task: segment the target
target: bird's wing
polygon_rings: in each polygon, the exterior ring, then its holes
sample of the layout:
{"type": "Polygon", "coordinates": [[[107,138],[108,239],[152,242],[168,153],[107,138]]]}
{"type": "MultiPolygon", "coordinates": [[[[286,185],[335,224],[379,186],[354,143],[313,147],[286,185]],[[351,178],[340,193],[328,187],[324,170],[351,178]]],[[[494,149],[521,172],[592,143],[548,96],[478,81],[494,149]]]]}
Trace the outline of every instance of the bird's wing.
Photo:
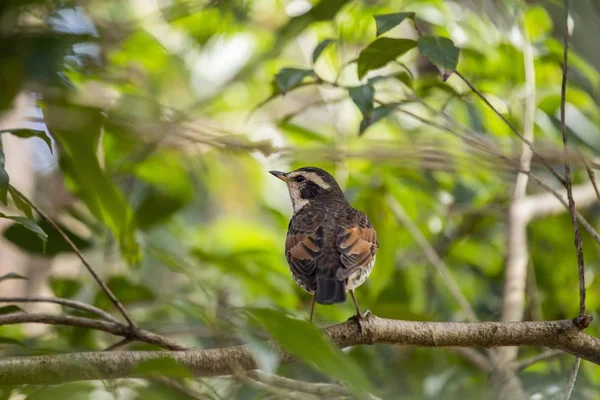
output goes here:
{"type": "Polygon", "coordinates": [[[336,230],[336,246],[340,254],[342,266],[336,273],[337,279],[343,279],[348,278],[351,274],[360,269],[366,268],[373,263],[377,251],[378,245],[377,235],[375,231],[364,214],[360,213],[356,223],[345,226],[339,225],[336,230]]]}
{"type": "Polygon", "coordinates": [[[309,232],[294,226],[294,224],[290,224],[286,240],[285,251],[286,257],[292,271],[297,279],[300,279],[309,289],[314,290],[316,286],[315,276],[315,272],[317,265],[317,260],[320,256],[322,251],[324,241],[323,236],[323,228],[319,226],[315,229],[309,232]]]}

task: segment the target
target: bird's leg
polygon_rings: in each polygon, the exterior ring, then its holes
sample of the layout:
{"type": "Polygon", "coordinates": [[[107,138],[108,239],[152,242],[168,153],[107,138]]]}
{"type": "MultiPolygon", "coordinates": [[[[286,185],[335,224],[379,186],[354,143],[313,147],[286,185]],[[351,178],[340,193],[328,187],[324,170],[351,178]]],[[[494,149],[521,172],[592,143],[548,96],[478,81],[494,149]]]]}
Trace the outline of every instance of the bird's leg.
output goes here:
{"type": "Polygon", "coordinates": [[[350,292],[350,293],[357,311],[357,316],[361,316],[361,314],[360,309],[355,296],[354,289],[348,291],[350,292]]]}
{"type": "Polygon", "coordinates": [[[355,306],[357,314],[349,319],[355,319],[358,325],[359,332],[363,332],[362,320],[366,319],[366,318],[370,313],[371,312],[367,310],[364,314],[364,316],[360,311],[360,309],[357,301],[355,296],[354,290],[355,289],[349,290],[355,306]]]}
{"type": "Polygon", "coordinates": [[[312,303],[311,308],[310,318],[310,322],[314,321],[313,320],[314,313],[316,301],[316,291],[313,295],[312,303]]]}

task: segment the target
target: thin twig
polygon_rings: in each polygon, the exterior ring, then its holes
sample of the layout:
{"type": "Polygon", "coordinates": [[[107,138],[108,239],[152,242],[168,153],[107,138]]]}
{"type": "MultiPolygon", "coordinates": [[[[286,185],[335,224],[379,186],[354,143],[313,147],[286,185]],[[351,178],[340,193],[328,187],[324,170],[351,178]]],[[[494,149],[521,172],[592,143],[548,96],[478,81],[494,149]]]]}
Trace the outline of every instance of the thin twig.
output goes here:
{"type": "MultiPolygon", "coordinates": [[[[583,246],[582,239],[576,214],[575,202],[573,196],[570,163],[566,156],[564,163],[565,173],[565,185],[567,192],[568,202],[574,233],[574,241],[577,254],[577,260],[579,280],[579,319],[585,318],[586,306],[585,271],[584,266],[583,246]]],[[[561,95],[560,109],[561,121],[561,126],[564,154],[568,156],[568,140],[566,120],[566,97],[568,77],[568,50],[569,28],[568,24],[569,12],[569,0],[564,0],[564,14],[565,12],[563,43],[564,50],[563,55],[561,95]]],[[[581,360],[579,357],[576,357],[569,378],[567,386],[564,393],[564,399],[569,400],[575,384],[581,360]]]]}
{"type": "Polygon", "coordinates": [[[581,361],[581,358],[577,357],[576,357],[571,371],[567,385],[565,389],[563,398],[566,400],[569,400],[573,391],[578,373],[581,361]]]}
{"type": "Polygon", "coordinates": [[[135,328],[137,327],[127,311],[117,298],[104,282],[101,280],[92,267],[87,261],[76,245],[55,221],[18,190],[11,185],[11,188],[43,218],[54,227],[76,254],[93,278],[106,294],[125,319],[130,327],[135,328]]]}
{"type": "Polygon", "coordinates": [[[246,375],[242,374],[233,375],[237,380],[246,385],[252,388],[276,395],[279,398],[284,398],[294,400],[318,400],[318,397],[310,394],[304,393],[297,393],[297,391],[292,391],[274,386],[261,382],[246,375]]]}
{"type": "Polygon", "coordinates": [[[470,81],[465,78],[460,72],[456,70],[455,74],[462,79],[477,96],[480,97],[489,108],[504,121],[507,126],[530,148],[532,152],[553,175],[564,185],[565,183],[565,178],[562,177],[559,172],[554,169],[534,148],[533,143],[522,135],[514,125],[495,108],[479,90],[472,85],[470,81]]]}
{"type": "MultiPolygon", "coordinates": [[[[525,301],[529,253],[527,235],[528,218],[522,211],[520,200],[526,197],[529,178],[528,173],[518,172],[507,215],[506,246],[506,251],[504,275],[504,285],[502,298],[501,321],[522,320],[525,308],[525,301]]],[[[523,136],[522,149],[519,164],[521,170],[530,172],[533,151],[536,104],[536,82],[533,49],[524,25],[524,17],[521,17],[521,24],[524,38],[523,49],[523,63],[525,78],[523,126],[523,136]]],[[[507,364],[517,359],[518,348],[514,347],[500,348],[497,351],[500,362],[507,364]]]]}
{"type": "Polygon", "coordinates": [[[180,392],[192,398],[202,400],[210,400],[210,397],[204,394],[195,391],[185,386],[181,383],[173,379],[163,376],[154,376],[151,380],[155,381],[180,392]]]}
{"type": "Polygon", "coordinates": [[[128,337],[125,338],[109,346],[102,350],[103,351],[112,351],[117,349],[126,345],[132,341],[132,339],[128,337]]]}
{"type": "Polygon", "coordinates": [[[547,360],[558,356],[565,353],[560,350],[555,350],[549,349],[537,355],[519,362],[516,368],[519,372],[538,362],[547,360]]]}
{"type": "Polygon", "coordinates": [[[585,157],[579,152],[580,155],[587,172],[589,178],[591,183],[592,184],[596,194],[598,200],[600,201],[600,192],[597,185],[596,180],[595,173],[591,167],[590,166],[585,157]]]}
{"type": "MultiPolygon", "coordinates": [[[[586,296],[585,281],[585,276],[582,239],[576,215],[576,210],[572,192],[572,185],[570,163],[566,156],[564,163],[565,173],[565,185],[567,192],[568,201],[575,238],[574,240],[577,253],[577,259],[579,279],[579,317],[585,317],[585,300],[586,296]]],[[[561,122],[561,126],[564,154],[568,156],[568,139],[566,121],[566,99],[568,67],[568,45],[569,29],[568,24],[569,0],[565,0],[564,4],[565,12],[564,38],[563,43],[564,49],[562,71],[561,100],[560,106],[561,122]]]]}
{"type": "Polygon", "coordinates": [[[438,255],[432,245],[431,245],[406,213],[403,207],[392,196],[387,196],[387,200],[390,208],[397,219],[402,223],[422,249],[429,261],[437,270],[449,290],[463,310],[468,320],[473,322],[478,321],[477,316],[466,298],[461,291],[459,286],[442,259],[438,255]]]}
{"type": "MultiPolygon", "coordinates": [[[[247,372],[245,375],[255,380],[271,386],[275,386],[287,389],[316,395],[329,397],[352,396],[348,389],[339,384],[331,383],[316,383],[296,380],[281,376],[268,374],[259,370],[247,372]]],[[[378,400],[379,398],[371,394],[366,394],[366,397],[371,400],[378,400]]]]}
{"type": "Polygon", "coordinates": [[[102,318],[107,321],[115,323],[119,323],[119,321],[110,314],[98,308],[82,302],[70,299],[47,297],[0,297],[0,303],[52,303],[57,304],[93,314],[102,318]]]}
{"type": "Polygon", "coordinates": [[[67,315],[57,315],[37,313],[14,313],[12,314],[0,315],[0,326],[27,323],[40,323],[49,325],[72,326],[98,330],[102,331],[133,340],[152,344],[170,350],[189,350],[190,347],[182,345],[162,336],[139,328],[131,329],[131,327],[121,323],[117,323],[82,317],[67,315]]]}
{"type": "MultiPolygon", "coordinates": [[[[478,143],[483,146],[486,146],[483,143],[474,141],[472,138],[461,135],[449,127],[426,119],[405,109],[398,107],[394,107],[399,111],[416,119],[423,123],[452,134],[469,144],[474,145],[478,143]]],[[[558,191],[548,184],[543,181],[530,171],[525,170],[521,170],[519,166],[515,165],[515,169],[519,172],[526,173],[531,180],[546,190],[559,200],[568,211],[569,208],[568,202],[558,191]]],[[[582,215],[576,211],[576,217],[579,222],[598,244],[600,244],[600,235],[582,215]]],[[[461,124],[454,120],[444,112],[442,114],[447,121],[463,129],[472,135],[476,133],[466,126],[461,124]]],[[[503,154],[486,149],[485,151],[512,165],[513,161],[503,154]]],[[[374,101],[379,104],[385,104],[376,100],[374,101]]]]}

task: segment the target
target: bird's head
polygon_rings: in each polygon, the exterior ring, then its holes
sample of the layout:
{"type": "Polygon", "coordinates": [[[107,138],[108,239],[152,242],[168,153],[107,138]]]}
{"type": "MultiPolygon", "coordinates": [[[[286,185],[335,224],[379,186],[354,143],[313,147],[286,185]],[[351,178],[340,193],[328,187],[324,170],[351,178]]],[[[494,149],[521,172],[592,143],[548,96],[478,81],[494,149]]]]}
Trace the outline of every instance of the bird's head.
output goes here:
{"type": "Polygon", "coordinates": [[[268,171],[274,176],[286,182],[288,188],[294,211],[295,214],[308,204],[316,202],[327,204],[328,202],[341,200],[345,201],[344,195],[341,189],[333,177],[327,172],[319,168],[313,167],[304,167],[287,173],[278,171],[268,171]]]}

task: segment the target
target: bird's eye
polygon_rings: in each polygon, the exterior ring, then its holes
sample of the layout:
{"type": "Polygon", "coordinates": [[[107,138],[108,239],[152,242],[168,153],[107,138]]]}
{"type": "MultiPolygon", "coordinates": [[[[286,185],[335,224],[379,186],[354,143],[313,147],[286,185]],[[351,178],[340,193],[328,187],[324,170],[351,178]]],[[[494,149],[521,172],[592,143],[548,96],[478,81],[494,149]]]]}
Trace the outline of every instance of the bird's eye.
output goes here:
{"type": "Polygon", "coordinates": [[[300,175],[296,177],[293,179],[297,182],[302,182],[306,181],[306,178],[304,176],[300,175]]]}

